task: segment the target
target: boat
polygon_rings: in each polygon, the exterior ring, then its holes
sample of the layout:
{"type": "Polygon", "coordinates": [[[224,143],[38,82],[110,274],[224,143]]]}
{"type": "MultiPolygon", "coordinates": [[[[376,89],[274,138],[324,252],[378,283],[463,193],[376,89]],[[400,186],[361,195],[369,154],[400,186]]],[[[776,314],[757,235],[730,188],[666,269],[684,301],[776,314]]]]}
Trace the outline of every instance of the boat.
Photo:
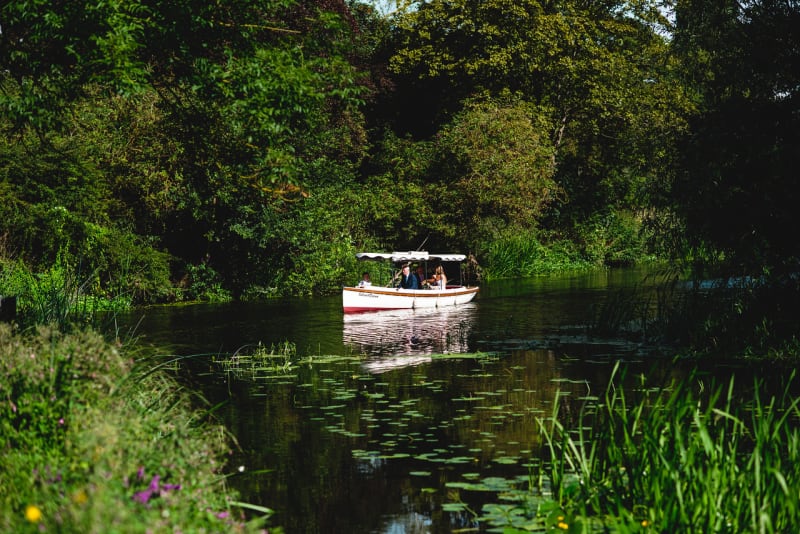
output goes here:
{"type": "MultiPolygon", "coordinates": [[[[373,284],[365,287],[353,286],[345,286],[342,290],[343,313],[354,313],[384,310],[435,308],[461,305],[472,301],[479,291],[478,287],[448,282],[445,288],[405,289],[393,286],[396,277],[394,272],[386,285],[373,284]]],[[[426,266],[430,263],[437,265],[453,262],[461,264],[467,260],[467,256],[460,254],[433,254],[426,251],[410,251],[406,252],[376,253],[364,252],[356,254],[356,258],[361,261],[382,262],[394,270],[404,264],[416,264],[426,266]]]]}

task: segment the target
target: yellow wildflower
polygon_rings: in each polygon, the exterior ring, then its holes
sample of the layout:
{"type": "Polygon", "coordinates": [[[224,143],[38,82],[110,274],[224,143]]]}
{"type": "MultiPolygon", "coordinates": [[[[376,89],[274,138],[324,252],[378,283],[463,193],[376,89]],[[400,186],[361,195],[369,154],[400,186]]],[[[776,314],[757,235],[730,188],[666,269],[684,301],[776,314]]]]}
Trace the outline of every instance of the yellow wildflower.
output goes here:
{"type": "Polygon", "coordinates": [[[84,505],[88,500],[88,495],[84,489],[79,489],[72,494],[72,500],[75,504],[84,505]]]}
{"type": "Polygon", "coordinates": [[[645,528],[649,526],[649,523],[647,519],[641,521],[641,526],[645,528]]]}
{"type": "Polygon", "coordinates": [[[42,512],[37,506],[33,505],[28,505],[25,510],[25,517],[29,522],[34,523],[38,523],[42,518],[42,512]]]}
{"type": "Polygon", "coordinates": [[[567,530],[569,529],[569,525],[567,523],[563,521],[559,521],[556,526],[558,526],[556,527],[563,530],[567,530]]]}

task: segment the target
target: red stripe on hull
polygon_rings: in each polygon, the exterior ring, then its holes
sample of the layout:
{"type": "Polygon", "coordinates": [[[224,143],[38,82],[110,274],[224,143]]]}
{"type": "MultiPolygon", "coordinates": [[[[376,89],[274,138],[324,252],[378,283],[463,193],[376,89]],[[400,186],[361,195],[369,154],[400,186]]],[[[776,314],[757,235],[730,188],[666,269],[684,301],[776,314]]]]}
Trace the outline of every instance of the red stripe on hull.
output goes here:
{"type": "Polygon", "coordinates": [[[413,309],[411,308],[387,308],[365,307],[347,307],[343,308],[343,313],[356,313],[376,311],[385,311],[401,309],[413,309]]]}

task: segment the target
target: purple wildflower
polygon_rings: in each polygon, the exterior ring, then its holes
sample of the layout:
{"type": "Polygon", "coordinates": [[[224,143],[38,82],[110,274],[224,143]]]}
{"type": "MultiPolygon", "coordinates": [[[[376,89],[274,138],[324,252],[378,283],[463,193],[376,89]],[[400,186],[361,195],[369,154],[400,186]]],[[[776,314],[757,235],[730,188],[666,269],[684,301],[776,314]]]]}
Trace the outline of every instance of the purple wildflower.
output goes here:
{"type": "Polygon", "coordinates": [[[133,500],[142,504],[147,504],[153,493],[152,490],[148,489],[140,492],[135,493],[133,496],[133,500]]]}
{"type": "Polygon", "coordinates": [[[158,496],[159,492],[159,485],[160,475],[154,475],[147,489],[137,492],[133,496],[133,501],[139,502],[143,504],[147,504],[152,497],[158,496]]]}
{"type": "MultiPolygon", "coordinates": [[[[181,490],[181,484],[160,484],[160,475],[155,474],[152,478],[147,488],[147,489],[137,492],[133,496],[133,500],[143,504],[147,504],[151,498],[157,497],[162,493],[175,490],[181,490]]],[[[137,477],[140,479],[144,476],[144,472],[143,468],[140,468],[137,473],[137,477]]]]}

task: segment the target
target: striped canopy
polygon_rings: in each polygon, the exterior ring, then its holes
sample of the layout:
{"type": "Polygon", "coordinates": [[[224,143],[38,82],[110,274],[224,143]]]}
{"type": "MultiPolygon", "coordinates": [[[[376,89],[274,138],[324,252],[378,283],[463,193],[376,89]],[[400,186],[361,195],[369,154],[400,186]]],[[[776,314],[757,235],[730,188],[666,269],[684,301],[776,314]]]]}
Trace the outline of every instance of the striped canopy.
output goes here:
{"type": "Polygon", "coordinates": [[[387,260],[397,263],[402,262],[425,261],[456,262],[463,262],[467,257],[462,254],[434,254],[423,251],[412,251],[402,252],[396,251],[391,253],[380,253],[364,252],[356,254],[356,258],[360,260],[384,261],[387,260]]]}

